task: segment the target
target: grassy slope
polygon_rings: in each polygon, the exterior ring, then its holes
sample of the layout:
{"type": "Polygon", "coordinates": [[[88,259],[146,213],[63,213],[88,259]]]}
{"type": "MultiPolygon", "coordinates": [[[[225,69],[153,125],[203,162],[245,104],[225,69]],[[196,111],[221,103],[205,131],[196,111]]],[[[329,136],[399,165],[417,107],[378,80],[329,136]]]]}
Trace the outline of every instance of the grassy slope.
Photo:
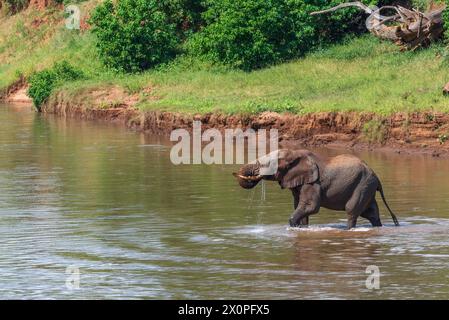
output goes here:
{"type": "MultiPolygon", "coordinates": [[[[98,59],[93,46],[94,40],[90,33],[82,33],[65,29],[63,13],[61,9],[51,8],[43,12],[32,9],[27,10],[11,17],[0,17],[0,90],[18,79],[20,73],[28,76],[33,72],[51,66],[54,62],[65,59],[80,67],[91,77],[97,77],[104,73],[105,71],[98,59]]],[[[94,7],[98,0],[92,0],[79,5],[83,16],[94,7]]]]}
{"type": "MultiPolygon", "coordinates": [[[[302,59],[251,73],[247,73],[210,66],[206,63],[189,59],[185,57],[159,69],[136,75],[118,75],[108,72],[98,61],[94,48],[94,37],[88,32],[75,32],[64,29],[61,13],[57,11],[40,13],[29,10],[14,17],[0,19],[0,89],[12,83],[20,72],[26,75],[50,65],[55,61],[66,59],[86,72],[91,80],[67,84],[60,89],[77,99],[87,95],[83,93],[112,85],[120,85],[132,93],[140,93],[141,99],[138,106],[143,109],[159,109],[188,112],[205,112],[219,110],[231,113],[235,112],[286,111],[301,113],[344,110],[373,111],[384,114],[400,111],[428,110],[449,111],[449,99],[441,95],[441,88],[449,79],[449,65],[445,62],[443,45],[436,45],[429,49],[415,52],[400,52],[394,45],[380,41],[368,35],[312,54],[302,59]],[[34,19],[42,17],[48,21],[36,29],[29,24],[34,19]]],[[[98,0],[92,0],[82,4],[81,12],[87,13],[98,0]]]]}

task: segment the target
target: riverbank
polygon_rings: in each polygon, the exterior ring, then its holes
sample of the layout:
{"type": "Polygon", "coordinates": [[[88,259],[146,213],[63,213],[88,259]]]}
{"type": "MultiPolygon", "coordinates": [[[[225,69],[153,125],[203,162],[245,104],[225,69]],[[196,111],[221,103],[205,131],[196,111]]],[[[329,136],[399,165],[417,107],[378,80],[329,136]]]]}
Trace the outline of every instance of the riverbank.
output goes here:
{"type": "MultiPolygon", "coordinates": [[[[255,129],[278,129],[281,143],[301,147],[335,147],[359,150],[380,150],[408,154],[412,153],[427,154],[437,157],[449,157],[449,114],[442,112],[398,112],[385,116],[372,112],[343,111],[339,112],[320,112],[301,114],[269,112],[228,114],[221,112],[191,113],[159,110],[143,110],[137,107],[140,96],[130,94],[117,85],[100,90],[84,91],[82,95],[73,95],[63,90],[53,95],[42,107],[42,114],[54,114],[62,117],[96,121],[115,122],[137,131],[168,136],[172,130],[180,128],[191,130],[193,120],[201,121],[203,129],[215,128],[221,131],[230,128],[255,129]]],[[[19,103],[31,105],[31,101],[26,94],[27,82],[21,79],[8,90],[1,100],[11,103],[19,103]]]]}
{"type": "Polygon", "coordinates": [[[73,97],[62,92],[55,95],[42,107],[43,114],[55,114],[62,117],[98,121],[103,121],[119,123],[131,129],[143,132],[162,135],[169,135],[172,130],[180,128],[191,130],[193,120],[201,120],[203,129],[215,128],[221,131],[227,128],[278,129],[282,144],[287,144],[299,147],[341,147],[358,150],[362,149],[387,151],[399,153],[412,153],[427,154],[437,157],[449,157],[449,144],[445,133],[449,131],[449,114],[440,112],[429,112],[395,113],[386,117],[372,112],[320,112],[301,115],[289,113],[264,112],[257,114],[233,114],[215,113],[193,114],[178,112],[151,110],[141,110],[136,107],[136,97],[130,96],[124,98],[124,92],[117,88],[109,91],[95,91],[88,97],[73,97]],[[112,104],[112,96],[126,102],[118,104],[112,104]]]}

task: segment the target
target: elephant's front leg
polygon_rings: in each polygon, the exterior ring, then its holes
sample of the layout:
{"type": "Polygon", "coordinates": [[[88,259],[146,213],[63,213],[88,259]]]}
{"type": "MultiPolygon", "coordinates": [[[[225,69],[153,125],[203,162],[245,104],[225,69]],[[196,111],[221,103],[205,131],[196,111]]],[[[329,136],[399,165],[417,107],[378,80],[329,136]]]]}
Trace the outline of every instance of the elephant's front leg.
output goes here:
{"type": "MultiPolygon", "coordinates": [[[[301,187],[298,187],[291,189],[293,197],[294,206],[294,210],[296,210],[299,204],[300,194],[301,191],[301,187]]],[[[309,218],[308,216],[300,220],[300,225],[303,226],[308,226],[309,222],[309,218]]]]}
{"type": "Polygon", "coordinates": [[[308,216],[312,214],[318,213],[320,208],[320,186],[317,184],[306,184],[301,187],[300,196],[295,210],[292,216],[289,221],[290,222],[290,226],[295,227],[299,226],[304,219],[308,219],[308,216]]]}

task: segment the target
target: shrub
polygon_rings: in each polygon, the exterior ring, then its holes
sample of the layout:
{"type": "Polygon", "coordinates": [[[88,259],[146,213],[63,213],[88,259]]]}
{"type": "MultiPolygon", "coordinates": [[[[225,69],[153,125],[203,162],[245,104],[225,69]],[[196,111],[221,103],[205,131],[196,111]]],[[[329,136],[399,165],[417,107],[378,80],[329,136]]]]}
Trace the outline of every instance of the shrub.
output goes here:
{"type": "Polygon", "coordinates": [[[285,7],[276,1],[268,0],[243,0],[239,1],[227,0],[209,0],[207,9],[204,15],[206,26],[202,31],[194,36],[188,46],[193,53],[207,56],[212,61],[222,63],[245,70],[249,70],[262,67],[291,55],[295,48],[294,44],[295,36],[292,19],[285,14],[285,7]]]}
{"type": "Polygon", "coordinates": [[[162,2],[155,0],[120,0],[114,3],[110,0],[106,0],[95,9],[89,22],[93,25],[92,31],[97,37],[96,45],[102,60],[109,67],[117,71],[134,72],[146,69],[168,60],[174,56],[179,42],[175,23],[171,22],[164,10],[162,2]]]}
{"type": "Polygon", "coordinates": [[[76,80],[83,78],[84,76],[83,72],[75,68],[70,64],[67,61],[63,60],[62,62],[56,63],[54,65],[52,69],[52,70],[56,76],[57,80],[61,82],[76,80]]]}
{"type": "Polygon", "coordinates": [[[30,86],[28,90],[28,94],[32,99],[35,106],[39,111],[41,106],[47,99],[50,95],[55,85],[56,81],[56,77],[54,73],[50,70],[45,70],[36,73],[30,77],[29,82],[30,86]]]}
{"type": "Polygon", "coordinates": [[[441,2],[445,3],[447,7],[442,13],[442,18],[444,25],[443,24],[444,30],[444,37],[445,39],[449,38],[449,0],[442,0],[439,2],[441,2]]]}
{"type": "MultiPolygon", "coordinates": [[[[355,9],[346,9],[327,15],[310,16],[310,12],[319,10],[333,6],[346,0],[243,0],[239,1],[227,0],[206,0],[206,10],[203,15],[205,27],[191,38],[187,44],[187,48],[191,54],[205,56],[212,61],[227,64],[247,71],[263,67],[299,56],[322,42],[328,43],[339,39],[351,32],[360,30],[356,26],[360,25],[364,26],[364,19],[354,19],[363,15],[355,9]]],[[[364,1],[370,5],[373,1],[364,1]]]]}
{"type": "Polygon", "coordinates": [[[53,67],[49,69],[45,69],[30,76],[28,94],[32,99],[35,107],[40,111],[42,104],[48,99],[55,88],[64,82],[79,79],[83,77],[83,73],[72,66],[66,61],[63,61],[59,63],[55,63],[53,67]]]}

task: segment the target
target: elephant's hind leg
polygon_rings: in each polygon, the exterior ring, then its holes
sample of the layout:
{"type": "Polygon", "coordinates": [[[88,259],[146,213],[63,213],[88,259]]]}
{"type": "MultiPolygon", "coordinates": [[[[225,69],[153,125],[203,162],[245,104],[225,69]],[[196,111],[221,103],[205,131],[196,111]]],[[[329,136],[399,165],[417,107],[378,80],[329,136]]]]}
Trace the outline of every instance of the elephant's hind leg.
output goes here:
{"type": "Polygon", "coordinates": [[[362,203],[353,201],[351,201],[346,205],[347,219],[347,228],[348,230],[356,227],[357,221],[357,219],[365,209],[366,205],[362,203]]]}
{"type": "Polygon", "coordinates": [[[375,199],[374,198],[370,205],[361,215],[364,218],[368,219],[374,228],[375,227],[381,227],[382,225],[380,218],[378,205],[375,199]]]}
{"type": "Polygon", "coordinates": [[[358,187],[354,192],[351,198],[347,203],[345,207],[345,212],[346,210],[348,216],[347,225],[347,229],[351,229],[356,227],[357,219],[368,207],[371,201],[369,200],[373,198],[372,194],[375,194],[375,189],[373,190],[369,187],[358,187]]]}

